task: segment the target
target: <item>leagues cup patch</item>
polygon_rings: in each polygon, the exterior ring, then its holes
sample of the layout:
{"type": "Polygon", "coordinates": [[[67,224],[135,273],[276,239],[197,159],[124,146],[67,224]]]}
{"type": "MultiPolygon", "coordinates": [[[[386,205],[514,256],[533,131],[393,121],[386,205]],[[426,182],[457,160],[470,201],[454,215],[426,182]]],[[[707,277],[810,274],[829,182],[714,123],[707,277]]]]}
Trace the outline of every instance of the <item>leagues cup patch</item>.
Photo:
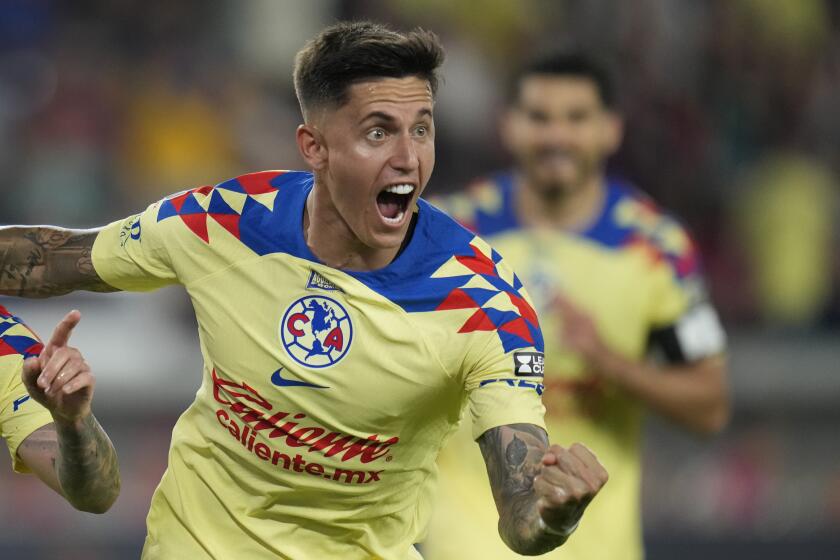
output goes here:
{"type": "Polygon", "coordinates": [[[516,376],[544,376],[544,354],[541,352],[514,352],[514,372],[516,376]]]}
{"type": "Polygon", "coordinates": [[[281,341],[288,354],[301,365],[312,368],[325,368],[333,365],[345,356],[352,342],[353,328],[349,315],[342,305],[332,298],[321,296],[306,296],[292,303],[286,311],[280,324],[280,335],[281,341]]]}

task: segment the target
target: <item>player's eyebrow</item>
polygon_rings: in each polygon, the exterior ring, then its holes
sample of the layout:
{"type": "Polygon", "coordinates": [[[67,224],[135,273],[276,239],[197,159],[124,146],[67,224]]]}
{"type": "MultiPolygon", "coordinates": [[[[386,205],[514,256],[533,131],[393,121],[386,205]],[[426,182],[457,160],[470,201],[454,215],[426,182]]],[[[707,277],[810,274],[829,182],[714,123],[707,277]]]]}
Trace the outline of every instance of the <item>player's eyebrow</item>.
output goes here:
{"type": "MultiPolygon", "coordinates": [[[[363,117],[359,122],[362,123],[374,119],[384,121],[389,124],[395,123],[397,119],[394,116],[382,111],[373,111],[363,117]]],[[[433,114],[431,109],[425,107],[418,110],[417,118],[424,117],[432,118],[433,114]]]]}
{"type": "Polygon", "coordinates": [[[369,120],[381,120],[390,123],[397,121],[395,117],[387,113],[380,111],[374,111],[369,113],[360,120],[360,124],[369,120]]]}

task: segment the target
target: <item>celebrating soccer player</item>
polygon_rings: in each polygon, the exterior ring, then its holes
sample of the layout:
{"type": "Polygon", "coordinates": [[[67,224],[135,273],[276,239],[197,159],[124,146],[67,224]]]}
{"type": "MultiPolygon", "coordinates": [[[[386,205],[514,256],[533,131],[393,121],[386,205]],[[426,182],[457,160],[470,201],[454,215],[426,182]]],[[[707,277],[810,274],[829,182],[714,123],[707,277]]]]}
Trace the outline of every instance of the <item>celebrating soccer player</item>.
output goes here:
{"type": "Polygon", "coordinates": [[[19,472],[32,472],[48,486],[63,496],[75,508],[86,512],[103,513],[109,509],[119,495],[120,479],[115,450],[91,411],[95,380],[88,365],[78,350],[68,345],[71,333],[80,320],[79,311],[71,311],[59,324],[45,348],[38,339],[19,319],[0,306],[0,431],[12,457],[14,469],[19,472]]]}
{"type": "MultiPolygon", "coordinates": [[[[646,408],[695,432],[711,434],[722,429],[729,415],[724,358],[724,335],[715,312],[705,296],[696,247],[681,226],[644,195],[623,181],[605,176],[605,160],[620,144],[622,128],[610,77],[601,65],[583,52],[566,51],[541,56],[523,69],[516,80],[513,102],[503,121],[502,136],[517,161],[517,169],[499,173],[441,202],[457,218],[491,240],[518,272],[534,298],[546,338],[545,402],[549,434],[562,442],[581,440],[591,447],[610,472],[611,481],[568,544],[550,556],[572,560],[634,560],[642,557],[640,510],[640,429],[646,408]],[[644,359],[649,352],[659,355],[656,362],[644,359]]],[[[483,470],[458,436],[441,455],[441,503],[426,550],[431,559],[498,559],[514,557],[496,538],[487,538],[495,510],[483,491],[483,470]]]]}
{"type": "Polygon", "coordinates": [[[76,290],[148,290],[178,282],[186,287],[196,311],[205,366],[201,390],[174,429],[168,469],[152,501],[144,553],[146,559],[197,558],[419,558],[413,544],[423,538],[430,511],[438,451],[468,405],[499,510],[499,533],[513,550],[534,555],[562,545],[608,476],[592,453],[582,445],[550,446],[543,425],[542,384],[543,340],[534,309],[520,281],[498,251],[419,198],[434,166],[434,99],[443,52],[434,34],[421,31],[399,34],[372,23],[356,23],[331,26],[309,42],[296,58],[294,80],[305,123],[297,128],[296,143],[312,172],[261,172],[183,192],[151,205],[145,212],[91,232],[47,227],[17,227],[0,230],[0,292],[42,297],[76,290]]]}

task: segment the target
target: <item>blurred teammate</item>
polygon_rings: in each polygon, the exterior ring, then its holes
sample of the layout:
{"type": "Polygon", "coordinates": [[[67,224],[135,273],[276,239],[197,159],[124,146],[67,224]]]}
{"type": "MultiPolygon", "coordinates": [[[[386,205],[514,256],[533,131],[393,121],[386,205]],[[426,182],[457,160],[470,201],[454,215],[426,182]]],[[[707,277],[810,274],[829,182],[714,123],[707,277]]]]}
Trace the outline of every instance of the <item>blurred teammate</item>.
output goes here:
{"type": "Polygon", "coordinates": [[[418,558],[412,544],[422,538],[428,520],[437,453],[468,403],[499,508],[499,529],[508,546],[528,554],[549,551],[564,542],[607,475],[584,446],[549,446],[542,419],[544,411],[533,372],[521,365],[542,361],[542,334],[521,283],[500,256],[479,238],[419,199],[434,165],[433,101],[443,52],[435,36],[421,31],[401,35],[374,24],[339,24],[322,32],[297,55],[294,80],[306,123],[297,129],[297,147],[314,172],[262,172],[185,192],[154,204],[138,215],[91,232],[45,227],[0,229],[1,291],[25,296],[58,294],[73,290],[148,290],[176,282],[185,286],[195,307],[205,367],[200,392],[174,428],[168,469],[152,501],[144,553],[146,559],[201,558],[418,558]]]}
{"type": "MultiPolygon", "coordinates": [[[[570,542],[550,557],[574,559],[633,560],[642,557],[640,517],[640,430],[645,410],[653,411],[695,432],[710,434],[723,428],[729,414],[724,359],[724,336],[714,311],[704,294],[695,247],[680,225],[635,188],[605,175],[605,160],[619,146],[623,125],[614,108],[613,90],[605,70],[584,54],[570,52],[547,55],[524,69],[517,80],[515,98],[503,122],[502,136],[517,162],[517,169],[500,173],[441,203],[457,218],[482,235],[492,235],[493,246],[506,255],[533,296],[546,338],[546,365],[543,397],[549,434],[561,442],[582,441],[594,451],[612,478],[570,542]],[[657,364],[644,358],[651,353],[661,356],[657,364]]],[[[515,558],[491,532],[496,511],[485,489],[483,466],[460,435],[441,455],[441,505],[434,519],[427,551],[430,559],[515,558]]]]}
{"type": "Polygon", "coordinates": [[[48,486],[63,496],[75,508],[86,512],[103,513],[109,509],[119,495],[120,481],[116,453],[109,439],[90,410],[95,381],[89,367],[78,350],[68,345],[71,332],[81,319],[78,311],[71,312],[59,323],[46,347],[19,319],[0,306],[0,432],[11,454],[14,468],[18,472],[32,472],[48,486]]]}

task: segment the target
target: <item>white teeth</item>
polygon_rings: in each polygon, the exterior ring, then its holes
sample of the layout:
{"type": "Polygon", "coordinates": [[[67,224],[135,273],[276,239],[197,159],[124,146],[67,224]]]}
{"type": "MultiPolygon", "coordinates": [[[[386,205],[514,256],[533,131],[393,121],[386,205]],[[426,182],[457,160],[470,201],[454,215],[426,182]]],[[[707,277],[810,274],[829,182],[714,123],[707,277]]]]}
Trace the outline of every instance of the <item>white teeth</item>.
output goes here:
{"type": "Polygon", "coordinates": [[[391,224],[397,224],[401,222],[405,214],[405,212],[404,211],[400,211],[398,215],[393,218],[388,218],[383,216],[383,219],[386,223],[391,224]]]}
{"type": "Polygon", "coordinates": [[[399,184],[395,185],[392,185],[386,188],[385,192],[402,195],[406,195],[412,193],[414,189],[414,186],[410,184],[399,184]]]}

